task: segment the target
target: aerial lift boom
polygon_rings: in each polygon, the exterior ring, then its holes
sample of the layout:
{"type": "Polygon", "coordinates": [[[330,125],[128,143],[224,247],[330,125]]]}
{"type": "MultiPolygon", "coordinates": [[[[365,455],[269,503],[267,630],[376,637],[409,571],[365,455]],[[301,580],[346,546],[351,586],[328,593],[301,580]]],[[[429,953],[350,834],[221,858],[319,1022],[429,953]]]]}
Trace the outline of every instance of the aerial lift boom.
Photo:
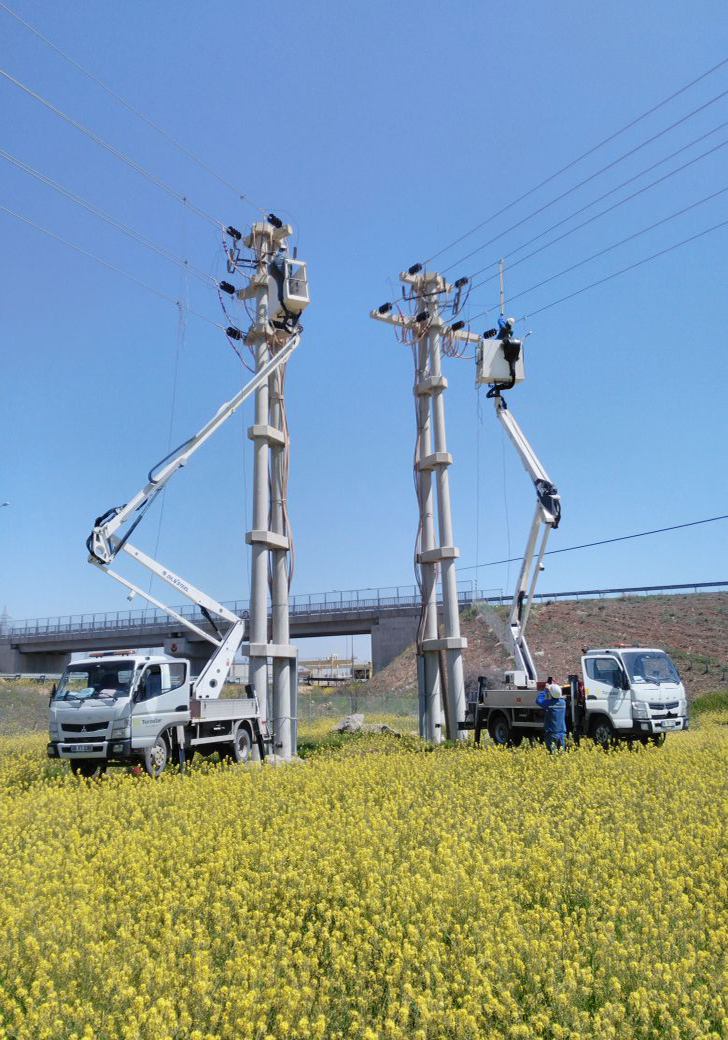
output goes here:
{"type": "Polygon", "coordinates": [[[537,500],[534,517],[529,534],[509,617],[509,628],[512,638],[517,669],[508,677],[514,685],[530,688],[536,685],[537,673],[525,636],[526,627],[549,535],[559,524],[561,513],[560,497],[556,489],[515,419],[509,410],[503,397],[498,394],[493,396],[496,413],[534,484],[537,500]],[[540,533],[540,542],[536,557],[535,552],[540,533]]]}
{"type": "Polygon", "coordinates": [[[550,532],[558,527],[561,515],[560,495],[508,407],[501,393],[524,381],[523,342],[513,336],[514,320],[500,317],[497,328],[486,332],[478,345],[476,364],[476,384],[485,384],[490,386],[487,396],[493,399],[497,416],[509,437],[534,485],[537,497],[536,509],[530,531],[509,616],[509,627],[515,660],[515,670],[506,673],[506,681],[520,688],[536,688],[537,673],[525,636],[527,623],[550,532]],[[541,537],[537,555],[536,548],[540,533],[541,537]]]}
{"type": "Polygon", "coordinates": [[[123,506],[113,508],[97,518],[86,544],[89,551],[89,562],[113,578],[129,590],[130,598],[137,594],[166,613],[199,637],[213,644],[216,649],[195,682],[195,696],[199,698],[218,697],[238,649],[243,641],[245,622],[222,605],[129,543],[129,538],[155,499],[171,478],[261,384],[265,383],[273,372],[286,363],[300,342],[300,334],[297,330],[284,345],[231,400],[224,404],[204,426],[149,471],[147,484],[123,506]],[[198,608],[211,626],[215,634],[210,634],[179,613],[110,568],[110,564],[122,550],[153,574],[180,592],[198,608]],[[212,614],[230,623],[228,630],[223,635],[212,614]],[[116,533],[131,520],[130,527],[120,536],[116,533]]]}

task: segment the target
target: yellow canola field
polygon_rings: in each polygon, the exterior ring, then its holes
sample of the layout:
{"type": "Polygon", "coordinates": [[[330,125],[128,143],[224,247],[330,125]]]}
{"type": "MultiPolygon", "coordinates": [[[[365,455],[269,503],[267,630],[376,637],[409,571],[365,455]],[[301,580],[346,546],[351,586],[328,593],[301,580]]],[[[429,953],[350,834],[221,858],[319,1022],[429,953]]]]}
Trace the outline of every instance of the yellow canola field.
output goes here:
{"type": "Polygon", "coordinates": [[[658,1038],[715,1040],[728,1034],[728,879],[726,870],[728,727],[714,723],[668,740],[666,747],[604,753],[590,746],[553,758],[542,749],[444,749],[428,753],[412,738],[363,737],[290,768],[204,767],[158,780],[118,775],[99,781],[79,781],[44,763],[42,738],[0,740],[0,1039],[52,1040],[104,1038],[200,1040],[462,1038],[658,1038]]]}

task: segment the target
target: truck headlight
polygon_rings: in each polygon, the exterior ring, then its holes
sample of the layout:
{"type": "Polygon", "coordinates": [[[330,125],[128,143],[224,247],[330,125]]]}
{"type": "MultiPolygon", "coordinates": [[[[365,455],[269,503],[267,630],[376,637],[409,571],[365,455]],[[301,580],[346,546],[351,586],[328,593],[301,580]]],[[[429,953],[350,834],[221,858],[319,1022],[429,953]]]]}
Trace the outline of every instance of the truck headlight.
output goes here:
{"type": "Polygon", "coordinates": [[[111,739],[126,737],[128,726],[128,719],[115,721],[112,728],[111,739]]]}
{"type": "Polygon", "coordinates": [[[647,719],[649,716],[647,704],[641,701],[634,701],[632,704],[632,717],[635,719],[647,719]]]}
{"type": "Polygon", "coordinates": [[[49,735],[51,740],[58,740],[60,735],[59,730],[58,724],[55,722],[50,722],[49,727],[49,735]]]}

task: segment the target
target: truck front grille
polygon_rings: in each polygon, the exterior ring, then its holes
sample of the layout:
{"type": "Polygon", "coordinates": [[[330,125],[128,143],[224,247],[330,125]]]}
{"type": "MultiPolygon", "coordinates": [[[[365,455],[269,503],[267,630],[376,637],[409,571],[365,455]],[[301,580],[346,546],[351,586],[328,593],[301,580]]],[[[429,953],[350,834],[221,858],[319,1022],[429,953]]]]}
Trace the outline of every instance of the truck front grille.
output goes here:
{"type": "Polygon", "coordinates": [[[103,722],[99,723],[89,723],[84,725],[76,724],[62,724],[62,729],[64,733],[73,735],[84,734],[97,733],[101,731],[106,731],[108,727],[108,722],[103,722]]]}
{"type": "Polygon", "coordinates": [[[656,703],[650,702],[650,709],[653,711],[658,711],[673,710],[679,706],[679,702],[656,703]]]}

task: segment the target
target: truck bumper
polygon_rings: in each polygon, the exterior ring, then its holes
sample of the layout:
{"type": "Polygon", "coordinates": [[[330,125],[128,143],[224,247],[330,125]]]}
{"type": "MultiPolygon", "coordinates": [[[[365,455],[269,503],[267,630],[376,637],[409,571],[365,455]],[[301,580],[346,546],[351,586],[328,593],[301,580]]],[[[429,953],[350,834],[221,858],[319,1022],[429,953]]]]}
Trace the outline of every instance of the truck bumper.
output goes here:
{"type": "Polygon", "coordinates": [[[686,716],[685,718],[663,719],[635,720],[633,732],[637,736],[644,736],[666,734],[672,732],[677,732],[689,729],[689,720],[686,716]]]}
{"type": "Polygon", "coordinates": [[[131,739],[121,739],[119,740],[110,740],[91,745],[85,745],[81,743],[62,741],[52,741],[47,744],[47,754],[49,758],[72,759],[126,759],[132,757],[131,739]]]}

